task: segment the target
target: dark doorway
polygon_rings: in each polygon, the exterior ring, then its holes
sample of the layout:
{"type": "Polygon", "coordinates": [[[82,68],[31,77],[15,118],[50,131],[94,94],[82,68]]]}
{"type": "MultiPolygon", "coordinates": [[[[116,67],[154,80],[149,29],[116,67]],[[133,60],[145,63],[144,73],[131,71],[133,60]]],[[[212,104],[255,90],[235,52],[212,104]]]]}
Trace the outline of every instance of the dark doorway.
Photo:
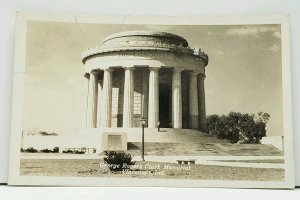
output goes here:
{"type": "Polygon", "coordinates": [[[170,86],[167,84],[160,84],[159,87],[159,115],[160,127],[165,128],[169,128],[171,124],[170,113],[170,107],[171,102],[170,95],[170,86]]]}

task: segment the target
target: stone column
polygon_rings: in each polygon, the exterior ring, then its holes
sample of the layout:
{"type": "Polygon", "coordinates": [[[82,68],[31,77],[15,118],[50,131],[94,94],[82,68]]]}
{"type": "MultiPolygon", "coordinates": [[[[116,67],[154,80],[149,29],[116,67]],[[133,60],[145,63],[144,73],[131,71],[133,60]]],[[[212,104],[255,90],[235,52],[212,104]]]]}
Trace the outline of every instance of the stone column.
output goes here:
{"type": "Polygon", "coordinates": [[[156,68],[152,67],[154,68],[150,68],[149,81],[149,92],[148,111],[148,128],[153,128],[157,127],[157,124],[159,120],[159,69],[161,68],[156,68]]]}
{"type": "Polygon", "coordinates": [[[199,120],[198,111],[199,113],[198,106],[198,94],[197,79],[198,73],[196,72],[192,72],[190,73],[189,86],[189,128],[195,129],[199,129],[199,120]]]}
{"type": "Polygon", "coordinates": [[[134,96],[134,68],[132,67],[126,67],[125,70],[124,90],[124,94],[123,115],[123,128],[128,128],[133,126],[133,114],[134,96]]]}
{"type": "Polygon", "coordinates": [[[99,73],[98,80],[98,104],[97,119],[97,127],[101,127],[101,122],[102,102],[103,104],[102,100],[102,96],[103,82],[103,76],[99,76],[101,75],[99,73]]]}
{"type": "Polygon", "coordinates": [[[97,126],[97,113],[98,95],[98,72],[93,71],[90,73],[89,86],[88,105],[88,114],[87,127],[90,128],[96,128],[97,126]]]}
{"type": "Polygon", "coordinates": [[[181,81],[181,75],[182,69],[178,69],[176,67],[173,71],[172,82],[172,122],[173,128],[182,128],[182,100],[181,81]]]}
{"type": "Polygon", "coordinates": [[[206,131],[206,116],[205,99],[205,94],[204,83],[205,75],[200,74],[199,76],[198,74],[198,100],[199,118],[199,129],[202,131],[206,131]]]}
{"type": "Polygon", "coordinates": [[[84,96],[85,94],[84,99],[85,97],[84,104],[84,128],[89,128],[88,126],[88,122],[89,118],[88,117],[89,101],[89,81],[90,75],[89,73],[85,73],[84,75],[85,79],[85,91],[84,96]]]}
{"type": "Polygon", "coordinates": [[[107,128],[111,127],[112,101],[112,69],[104,69],[103,82],[101,105],[102,106],[101,113],[101,128],[107,128]]]}

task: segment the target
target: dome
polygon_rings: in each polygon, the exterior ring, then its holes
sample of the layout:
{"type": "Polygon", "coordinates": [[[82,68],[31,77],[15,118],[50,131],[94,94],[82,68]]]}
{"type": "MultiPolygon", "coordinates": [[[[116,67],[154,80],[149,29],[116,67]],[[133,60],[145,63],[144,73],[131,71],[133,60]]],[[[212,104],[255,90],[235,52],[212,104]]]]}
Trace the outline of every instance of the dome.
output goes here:
{"type": "Polygon", "coordinates": [[[138,42],[143,41],[150,41],[159,42],[175,46],[182,47],[188,47],[188,42],[183,38],[177,35],[165,32],[144,31],[129,31],[125,32],[121,32],[114,34],[111,35],[107,37],[103,40],[103,44],[106,45],[117,43],[124,41],[138,42]]]}
{"type": "Polygon", "coordinates": [[[178,35],[170,33],[165,32],[149,31],[126,31],[112,34],[105,38],[100,46],[93,47],[88,49],[82,53],[82,61],[84,64],[86,60],[94,56],[105,56],[112,53],[117,52],[149,51],[164,52],[175,53],[179,53],[183,55],[187,55],[195,57],[195,59],[200,59],[204,61],[206,66],[208,62],[208,58],[206,54],[200,50],[196,51],[190,48],[187,41],[182,37],[178,35]]]}

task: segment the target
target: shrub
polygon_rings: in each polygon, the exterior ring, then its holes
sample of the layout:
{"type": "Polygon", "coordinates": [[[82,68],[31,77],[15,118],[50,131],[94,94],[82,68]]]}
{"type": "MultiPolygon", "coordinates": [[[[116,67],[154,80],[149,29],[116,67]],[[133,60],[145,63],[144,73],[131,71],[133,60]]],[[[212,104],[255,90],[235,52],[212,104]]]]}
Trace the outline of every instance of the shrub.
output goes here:
{"type": "Polygon", "coordinates": [[[78,154],[85,154],[85,151],[74,150],[76,151],[73,153],[78,154]]]}
{"type": "Polygon", "coordinates": [[[104,163],[108,164],[109,166],[110,171],[122,171],[123,167],[122,169],[123,164],[126,164],[127,166],[132,165],[136,164],[134,163],[136,162],[132,161],[132,156],[129,154],[124,153],[126,152],[107,151],[105,151],[105,155],[106,157],[104,159],[104,163]]]}
{"type": "Polygon", "coordinates": [[[75,151],[68,149],[70,150],[63,150],[62,153],[66,153],[77,154],[85,154],[85,151],[77,150],[73,150],[75,151]]]}
{"type": "Polygon", "coordinates": [[[58,134],[54,132],[50,132],[50,133],[44,131],[40,131],[39,134],[43,136],[58,136],[58,134]]]}
{"type": "Polygon", "coordinates": [[[30,147],[28,148],[22,151],[26,152],[33,153],[39,152],[37,151],[39,150],[32,148],[34,147],[30,147]]]}
{"type": "Polygon", "coordinates": [[[63,150],[62,153],[75,153],[71,150],[63,150]]]}
{"type": "Polygon", "coordinates": [[[267,113],[260,112],[256,115],[247,113],[243,114],[236,112],[231,112],[227,115],[221,115],[223,116],[213,115],[207,116],[206,125],[210,134],[215,135],[220,139],[228,139],[232,143],[259,143],[262,137],[266,136],[266,124],[269,119],[270,115],[267,113]]]}
{"type": "Polygon", "coordinates": [[[59,153],[59,147],[54,147],[52,151],[54,153],[59,153]]]}
{"type": "Polygon", "coordinates": [[[39,152],[48,153],[53,152],[51,150],[46,148],[46,149],[39,150],[41,151],[39,152]]]}

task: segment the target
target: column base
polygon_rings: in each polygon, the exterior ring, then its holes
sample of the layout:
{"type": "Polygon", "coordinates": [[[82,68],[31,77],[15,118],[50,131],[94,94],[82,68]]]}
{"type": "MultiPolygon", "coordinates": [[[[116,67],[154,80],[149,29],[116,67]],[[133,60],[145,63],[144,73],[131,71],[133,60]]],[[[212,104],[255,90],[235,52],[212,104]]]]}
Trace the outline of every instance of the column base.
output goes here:
{"type": "Polygon", "coordinates": [[[207,133],[207,131],[206,124],[204,123],[200,123],[199,126],[199,130],[205,133],[207,133]]]}
{"type": "Polygon", "coordinates": [[[199,119],[198,115],[189,115],[189,128],[195,129],[199,129],[199,119]]]}

